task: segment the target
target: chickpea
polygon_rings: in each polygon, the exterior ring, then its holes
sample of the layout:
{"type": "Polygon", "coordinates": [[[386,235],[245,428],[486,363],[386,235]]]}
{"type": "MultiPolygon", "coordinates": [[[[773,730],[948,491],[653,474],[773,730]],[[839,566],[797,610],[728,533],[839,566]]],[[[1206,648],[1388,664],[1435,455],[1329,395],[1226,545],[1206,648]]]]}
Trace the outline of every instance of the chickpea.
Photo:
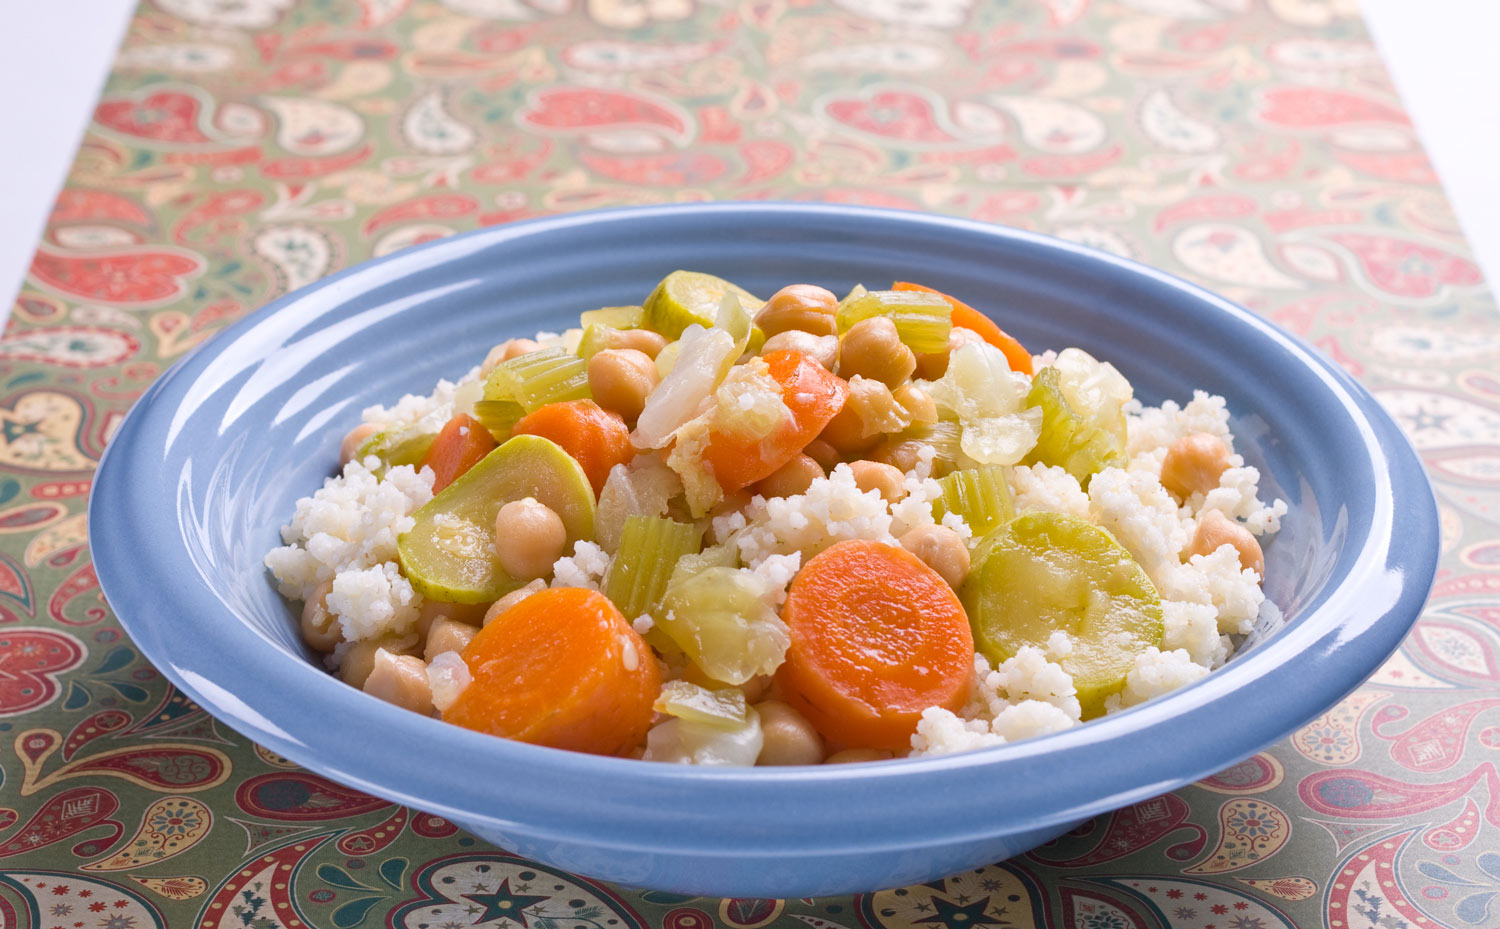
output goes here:
{"type": "Polygon", "coordinates": [[[939,418],[936,404],[926,392],[910,383],[904,383],[892,391],[893,396],[909,413],[913,423],[930,423],[937,422],[939,418]]]}
{"type": "Polygon", "coordinates": [[[555,561],[563,555],[566,545],[566,530],[559,516],[549,508],[532,497],[505,503],[497,513],[495,522],[496,552],[501,567],[511,578],[531,580],[549,574],[555,561]]]}
{"type": "Polygon", "coordinates": [[[820,336],[800,330],[788,330],[767,338],[762,348],[762,354],[788,349],[798,351],[813,359],[826,369],[831,371],[835,368],[839,354],[839,339],[834,335],[820,336]]]}
{"type": "Polygon", "coordinates": [[[844,406],[827,425],[820,437],[848,456],[856,455],[869,449],[881,440],[883,434],[900,432],[911,424],[910,414],[897,402],[888,386],[876,379],[855,375],[849,379],[850,392],[844,406]]]}
{"type": "Polygon", "coordinates": [[[479,631],[475,626],[445,618],[441,618],[432,624],[426,635],[423,653],[424,657],[429,661],[437,655],[450,651],[461,652],[479,631]]]}
{"type": "Polygon", "coordinates": [[[752,704],[763,699],[770,688],[773,678],[769,675],[758,675],[738,686],[741,691],[745,696],[746,702],[752,704]]]}
{"type": "Polygon", "coordinates": [[[361,446],[381,429],[378,425],[371,423],[361,423],[349,431],[342,440],[340,448],[340,463],[341,467],[355,458],[361,446]]]}
{"type": "Polygon", "coordinates": [[[841,750],[825,758],[825,764],[833,764],[856,763],[889,760],[893,757],[892,753],[886,750],[863,748],[841,750]]]}
{"type": "Polygon", "coordinates": [[[792,458],[770,475],[764,478],[756,484],[756,492],[765,498],[780,497],[787,497],[805,493],[815,479],[826,476],[823,467],[807,454],[798,454],[792,458]]]}
{"type": "Polygon", "coordinates": [[[321,653],[330,653],[343,639],[341,626],[327,609],[326,598],[331,590],[333,581],[330,579],[323,582],[304,604],[300,624],[301,637],[308,646],[321,653]]]}
{"type": "Polygon", "coordinates": [[[839,372],[845,379],[858,375],[880,381],[893,388],[908,380],[916,368],[915,356],[909,348],[901,342],[894,322],[887,317],[880,316],[867,319],[855,324],[843,337],[840,348],[839,372]]]}
{"type": "Polygon", "coordinates": [[[668,344],[668,340],[660,334],[647,329],[632,329],[630,330],[614,330],[609,333],[607,339],[607,348],[613,350],[632,350],[640,352],[654,360],[662,349],[668,344]]]}
{"type": "Polygon", "coordinates": [[[481,375],[486,377],[501,363],[531,352],[539,350],[541,346],[534,340],[527,338],[515,338],[496,345],[489,352],[481,365],[481,375]]]}
{"type": "Polygon", "coordinates": [[[793,707],[776,700],[765,700],[754,706],[760,716],[763,744],[755,764],[768,766],[785,765],[810,765],[822,762],[824,755],[823,742],[815,728],[793,707]]]}
{"type": "Polygon", "coordinates": [[[832,292],[816,285],[794,284],[777,291],[757,313],[755,322],[768,337],[790,330],[797,330],[823,336],[836,334],[835,316],[838,301],[832,292]]]}
{"type": "Polygon", "coordinates": [[[651,356],[636,349],[607,349],[597,352],[589,361],[587,370],[589,386],[595,402],[605,409],[614,411],[628,421],[634,421],[640,414],[650,393],[661,380],[651,356]]]}
{"type": "Polygon", "coordinates": [[[870,460],[881,462],[892,466],[904,474],[913,471],[920,462],[920,449],[927,444],[915,439],[898,439],[893,437],[883,442],[870,452],[870,460]]]}
{"type": "Polygon", "coordinates": [[[1230,467],[1230,450],[1223,440],[1211,434],[1200,432],[1183,436],[1171,444],[1163,460],[1160,478],[1163,487],[1180,499],[1184,501],[1195,493],[1205,493],[1218,487],[1221,475],[1230,467]]]}
{"type": "Polygon", "coordinates": [[[371,671],[361,687],[365,692],[402,708],[425,715],[431,715],[434,711],[431,689],[426,672],[426,666],[422,659],[408,655],[396,655],[381,647],[374,654],[371,671]]]}
{"type": "Polygon", "coordinates": [[[356,641],[350,644],[344,654],[338,669],[340,677],[351,686],[362,689],[373,669],[376,653],[382,649],[393,654],[406,654],[411,650],[402,639],[388,636],[382,638],[356,641]]]}
{"type": "Polygon", "coordinates": [[[500,615],[531,595],[546,587],[545,582],[540,579],[535,579],[523,587],[506,594],[489,606],[483,615],[482,625],[487,625],[500,615]]]}
{"type": "Polygon", "coordinates": [[[825,472],[829,471],[843,459],[836,449],[826,441],[820,439],[816,439],[805,447],[804,452],[821,466],[825,472]]]}
{"type": "Polygon", "coordinates": [[[868,460],[855,460],[849,465],[854,474],[856,486],[862,491],[876,490],[887,503],[896,502],[905,496],[904,475],[891,465],[868,460]]]}
{"type": "Polygon", "coordinates": [[[983,338],[972,330],[961,327],[953,327],[950,331],[946,350],[917,356],[916,376],[925,380],[936,380],[946,373],[951,354],[964,344],[971,342],[983,342],[983,338]]]}
{"type": "Polygon", "coordinates": [[[435,622],[442,618],[469,625],[477,625],[484,614],[483,605],[468,605],[428,599],[424,601],[416,622],[416,630],[419,635],[425,637],[435,622]]]}
{"type": "Polygon", "coordinates": [[[970,568],[970,554],[965,543],[954,530],[938,525],[916,527],[899,538],[901,546],[916,556],[941,576],[952,588],[957,589],[963,582],[970,568]]]}
{"type": "Polygon", "coordinates": [[[874,446],[879,439],[879,434],[866,434],[864,423],[853,408],[847,403],[826,425],[819,438],[838,452],[842,456],[859,454],[874,446]]]}
{"type": "Polygon", "coordinates": [[[1200,515],[1195,535],[1186,552],[1186,556],[1211,554],[1225,544],[1232,546],[1238,554],[1241,567],[1251,569],[1260,577],[1264,578],[1264,557],[1258,542],[1248,529],[1216,510],[1208,510],[1200,515]]]}

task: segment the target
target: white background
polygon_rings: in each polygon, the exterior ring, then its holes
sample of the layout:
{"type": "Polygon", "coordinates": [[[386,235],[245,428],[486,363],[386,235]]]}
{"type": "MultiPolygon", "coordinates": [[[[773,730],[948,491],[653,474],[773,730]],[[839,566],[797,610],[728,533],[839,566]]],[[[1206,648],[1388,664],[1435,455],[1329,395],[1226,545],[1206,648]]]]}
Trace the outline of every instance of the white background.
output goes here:
{"type": "MultiPolygon", "coordinates": [[[[8,30],[0,34],[0,118],[10,127],[0,149],[0,320],[9,312],[51,206],[61,186],[134,7],[132,0],[15,0],[4,14],[8,30]]],[[[1500,282],[1500,42],[1500,2],[1492,0],[1361,0],[1367,20],[1488,279],[1500,282]]]]}

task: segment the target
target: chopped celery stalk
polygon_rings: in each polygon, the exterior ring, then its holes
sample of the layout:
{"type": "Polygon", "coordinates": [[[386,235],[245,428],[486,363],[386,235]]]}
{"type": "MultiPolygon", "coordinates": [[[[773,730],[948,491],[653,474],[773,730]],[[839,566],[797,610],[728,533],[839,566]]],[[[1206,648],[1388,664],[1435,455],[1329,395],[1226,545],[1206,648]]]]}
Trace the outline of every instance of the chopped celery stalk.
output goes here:
{"type": "Polygon", "coordinates": [[[746,721],[747,703],[743,691],[737,688],[710,690],[684,680],[676,680],[665,683],[653,708],[658,712],[694,722],[729,729],[737,728],[746,721]]]}
{"type": "Polygon", "coordinates": [[[938,480],[943,493],[933,504],[934,519],[940,522],[945,514],[954,513],[960,515],[976,539],[984,536],[1013,517],[1014,507],[1004,469],[996,466],[955,471],[938,480]]]}
{"type": "Polygon", "coordinates": [[[765,302],[736,285],[710,274],[680,270],[673,272],[663,279],[648,298],[643,308],[643,321],[645,326],[673,340],[678,339],[685,328],[695,323],[706,328],[713,326],[723,297],[728,293],[733,293],[752,316],[765,302]]]}
{"type": "Polygon", "coordinates": [[[842,303],[835,314],[838,332],[842,335],[859,322],[879,316],[889,317],[894,323],[900,340],[916,354],[946,351],[951,327],[951,306],[941,296],[918,291],[871,291],[842,303]]]}
{"type": "Polygon", "coordinates": [[[1160,645],[1164,631],[1162,607],[1158,593],[1143,569],[1108,532],[1077,517],[1054,513],[1026,513],[990,535],[975,553],[974,564],[959,593],[974,632],[975,647],[997,665],[1015,655],[1024,645],[1045,648],[1054,633],[1064,633],[1072,646],[1058,662],[1072,676],[1086,720],[1103,714],[1107,698],[1122,689],[1138,655],[1160,645]]]}
{"type": "Polygon", "coordinates": [[[515,424],[525,413],[524,408],[517,402],[510,400],[479,400],[474,404],[473,417],[499,441],[503,441],[509,437],[515,424]]]}
{"type": "Polygon", "coordinates": [[[487,380],[484,393],[484,401],[512,401],[519,404],[527,414],[548,403],[590,398],[586,361],[569,352],[555,347],[528,353],[497,365],[487,380]]]}
{"type": "Polygon", "coordinates": [[[846,305],[868,293],[868,289],[862,284],[856,284],[845,297],[840,300],[837,305],[837,310],[842,310],[846,305]]]}
{"type": "Polygon", "coordinates": [[[1086,490],[1093,474],[1110,467],[1123,467],[1126,462],[1123,428],[1118,431],[1101,424],[1099,416],[1090,415],[1092,411],[1075,409],[1063,392],[1060,369],[1048,366],[1036,373],[1026,400],[1028,407],[1040,408],[1042,415],[1041,431],[1035,446],[1025,458],[1025,463],[1039,463],[1064,467],[1086,490]]]}
{"type": "Polygon", "coordinates": [[[580,317],[580,326],[586,330],[590,325],[601,325],[622,330],[642,327],[644,320],[644,312],[642,306],[614,306],[583,312],[580,317]]]}
{"type": "Polygon", "coordinates": [[[669,585],[655,623],[711,679],[738,685],[759,674],[771,674],[783,663],[790,640],[789,630],[772,605],[773,592],[763,578],[747,570],[711,566],[669,585]]]}
{"type": "Polygon", "coordinates": [[[566,533],[566,551],[571,551],[575,542],[592,538],[595,509],[593,490],[580,465],[558,445],[540,436],[523,435],[514,437],[489,454],[413,513],[414,527],[398,538],[398,553],[401,572],[421,596],[438,601],[469,604],[491,603],[531,578],[513,579],[501,566],[496,552],[495,518],[504,503],[530,497],[548,506],[561,520],[566,533]]]}
{"type": "Polygon", "coordinates": [[[914,424],[901,432],[888,437],[869,454],[870,459],[896,464],[915,460],[914,454],[909,453],[902,447],[914,444],[925,444],[934,448],[931,476],[940,478],[960,468],[972,466],[973,462],[962,450],[962,428],[959,423],[951,420],[941,420],[933,423],[914,424]]]}
{"type": "Polygon", "coordinates": [[[616,554],[603,580],[602,590],[627,619],[633,620],[642,614],[655,614],[680,557],[698,553],[701,535],[696,527],[657,516],[631,516],[626,519],[616,554]]]}

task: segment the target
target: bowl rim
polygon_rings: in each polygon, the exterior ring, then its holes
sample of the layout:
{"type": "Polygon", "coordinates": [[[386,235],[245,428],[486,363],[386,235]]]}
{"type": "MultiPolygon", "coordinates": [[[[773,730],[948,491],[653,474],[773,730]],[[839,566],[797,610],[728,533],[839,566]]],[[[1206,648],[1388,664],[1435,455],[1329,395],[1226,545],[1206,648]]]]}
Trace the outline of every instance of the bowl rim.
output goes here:
{"type": "Polygon", "coordinates": [[[99,463],[87,509],[89,542],[101,590],[135,645],[176,687],[237,730],[289,759],[361,790],[465,823],[628,850],[656,844],[705,855],[722,854],[726,832],[760,848],[829,853],[865,848],[899,833],[956,841],[993,835],[997,816],[1011,828],[1060,826],[1174,789],[1247,756],[1318,714],[1361,683],[1398,646],[1424,604],[1436,571],[1439,525],[1433,491],[1414,448],[1372,396],[1350,376],[1289,332],[1204,288],[1137,262],[1041,234],[963,219],[882,208],[826,204],[731,201],[615,208],[542,217],[466,232],[356,265],[274,300],[191,351],[149,387],[120,424],[99,463]],[[1355,426],[1370,464],[1375,508],[1353,569],[1314,610],[1252,651],[1193,684],[1134,708],[1060,732],[968,753],[854,766],[740,769],[710,769],[577,754],[497,739],[384,705],[274,647],[242,623],[209,623],[191,646],[148,620],[162,595],[185,616],[227,608],[209,585],[176,556],[137,560],[136,547],[149,540],[120,507],[134,469],[150,468],[153,450],[135,447],[146,419],[163,416],[236,340],[314,294],[354,299],[361,284],[386,284],[393,276],[530,236],[558,233],[579,225],[667,223],[692,215],[787,220],[800,216],[1004,240],[1112,266],[1112,272],[1177,290],[1270,342],[1309,370],[1355,426]],[[1184,725],[1205,726],[1216,751],[1131,753],[1129,764],[1101,766],[1098,756],[1184,725]],[[363,719],[384,738],[372,740],[317,738],[317,721],[298,717],[288,692],[322,705],[332,718],[363,719]],[[872,803],[903,801],[879,828],[850,825],[827,814],[852,789],[872,803]],[[911,795],[914,776],[934,795],[978,790],[996,812],[994,817],[956,816],[941,803],[911,795]],[[489,784],[455,784],[447,768],[477,761],[504,767],[511,797],[500,803],[489,784]],[[382,751],[393,740],[422,746],[423,754],[397,766],[382,751]],[[202,673],[204,644],[237,657],[212,676],[202,673]],[[1249,694],[1255,715],[1227,732],[1221,724],[1249,694]],[[703,816],[703,809],[729,802],[739,823],[703,816]],[[772,814],[797,824],[796,840],[763,819],[772,814]],[[594,814],[589,825],[567,824],[582,804],[594,814]],[[602,779],[611,785],[611,798],[584,798],[602,779]],[[985,778],[1006,772],[1004,797],[985,778]],[[668,800],[683,810],[660,822],[668,800]],[[297,686],[265,688],[267,679],[297,686]]]}

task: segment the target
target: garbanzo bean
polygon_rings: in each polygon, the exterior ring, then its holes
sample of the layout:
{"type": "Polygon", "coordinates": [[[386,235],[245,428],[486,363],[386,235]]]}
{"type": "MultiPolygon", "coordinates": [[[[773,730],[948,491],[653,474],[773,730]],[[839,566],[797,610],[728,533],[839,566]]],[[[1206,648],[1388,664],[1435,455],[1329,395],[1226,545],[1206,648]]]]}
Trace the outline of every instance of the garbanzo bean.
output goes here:
{"type": "Polygon", "coordinates": [[[953,327],[950,332],[946,350],[917,356],[916,363],[916,376],[925,380],[935,380],[943,376],[947,369],[951,353],[964,344],[971,342],[983,342],[982,336],[972,330],[961,327],[953,327]]]}
{"type": "Polygon", "coordinates": [[[825,759],[825,764],[839,764],[889,760],[894,756],[890,751],[877,749],[856,748],[841,751],[829,756],[825,759]]]}
{"type": "Polygon", "coordinates": [[[489,606],[483,614],[482,625],[487,625],[500,615],[532,594],[546,588],[546,583],[540,579],[536,579],[524,586],[504,595],[489,606]]]}
{"type": "Polygon", "coordinates": [[[962,584],[969,571],[971,559],[967,546],[954,530],[938,525],[916,527],[901,536],[899,543],[940,575],[952,587],[956,589],[962,584]]]}
{"type": "Polygon", "coordinates": [[[781,350],[793,350],[801,352],[816,361],[826,369],[832,371],[836,366],[839,354],[839,339],[834,335],[819,336],[800,330],[788,330],[767,338],[760,353],[765,354],[781,350]]]}
{"type": "Polygon", "coordinates": [[[606,349],[595,353],[588,363],[588,380],[593,399],[600,407],[619,413],[626,421],[634,421],[640,414],[650,393],[661,380],[651,356],[637,349],[606,349]]]}
{"type": "Polygon", "coordinates": [[[840,454],[833,446],[823,439],[815,439],[804,448],[804,453],[815,460],[824,469],[825,473],[829,471],[842,460],[840,454]]]}
{"type": "Polygon", "coordinates": [[[659,333],[646,329],[633,329],[629,330],[612,330],[607,337],[607,348],[615,350],[632,350],[639,351],[653,360],[668,343],[667,339],[659,333]]]}
{"type": "Polygon", "coordinates": [[[819,463],[806,454],[797,454],[779,469],[757,483],[755,487],[757,493],[767,498],[792,496],[804,493],[815,479],[825,476],[823,468],[819,463]]]}
{"type": "Polygon", "coordinates": [[[323,582],[304,604],[300,624],[301,635],[305,643],[316,651],[323,653],[330,653],[343,639],[340,625],[326,608],[326,598],[332,587],[332,578],[323,582]]]}
{"type": "Polygon", "coordinates": [[[479,631],[475,626],[445,618],[440,618],[432,624],[426,635],[423,655],[429,661],[437,655],[449,651],[461,652],[479,631]]]}
{"type": "Polygon", "coordinates": [[[423,715],[431,715],[434,710],[431,690],[426,671],[426,666],[422,659],[408,655],[397,655],[382,648],[376,650],[372,663],[372,668],[362,687],[365,692],[385,701],[423,715]]]}
{"type": "Polygon", "coordinates": [[[361,423],[349,431],[341,441],[340,452],[340,463],[341,467],[356,457],[360,448],[365,442],[379,431],[379,426],[371,423],[361,423]]]}
{"type": "Polygon", "coordinates": [[[501,363],[527,353],[539,350],[541,346],[534,340],[527,338],[514,338],[498,344],[491,349],[481,365],[481,375],[486,377],[501,363]]]}
{"type": "Polygon", "coordinates": [[[799,330],[816,335],[836,335],[835,315],[838,301],[833,293],[819,286],[806,284],[795,284],[783,288],[774,294],[756,315],[755,322],[768,337],[790,330],[799,330]]]}
{"type": "Polygon", "coordinates": [[[405,640],[390,636],[377,639],[360,640],[351,643],[343,655],[338,671],[341,678],[352,686],[362,689],[374,666],[376,653],[383,649],[394,654],[409,654],[412,650],[409,638],[405,640]]]}
{"type": "Polygon", "coordinates": [[[1218,487],[1221,475],[1230,465],[1230,450],[1223,440],[1209,433],[1200,432],[1182,436],[1171,444],[1163,460],[1160,478],[1163,487],[1183,501],[1195,493],[1205,493],[1218,487]]]}
{"type": "Polygon", "coordinates": [[[893,388],[911,378],[916,366],[916,359],[911,350],[901,342],[894,322],[888,317],[879,316],[857,322],[844,336],[841,342],[839,356],[839,374],[847,379],[857,375],[880,381],[893,388]]]}
{"type": "Polygon", "coordinates": [[[765,700],[755,706],[760,718],[763,744],[755,764],[766,766],[819,764],[824,758],[824,748],[821,738],[813,726],[791,706],[776,700],[765,700]]]}
{"type": "Polygon", "coordinates": [[[855,455],[866,451],[879,441],[879,433],[866,434],[864,423],[852,407],[847,403],[828,423],[820,434],[819,439],[837,451],[841,457],[855,455]]]}
{"type": "Polygon", "coordinates": [[[542,577],[550,573],[553,563],[564,554],[567,532],[561,519],[554,511],[533,498],[528,497],[521,500],[511,501],[502,506],[496,516],[495,534],[496,553],[502,569],[512,578],[526,580],[542,577]]]}
{"type": "Polygon", "coordinates": [[[1264,556],[1258,542],[1250,531],[1218,510],[1208,510],[1200,515],[1197,528],[1193,539],[1185,553],[1186,556],[1210,554],[1225,544],[1231,545],[1236,551],[1242,568],[1251,568],[1259,577],[1264,578],[1264,556]]]}
{"type": "Polygon", "coordinates": [[[913,423],[932,423],[938,421],[938,411],[935,403],[925,391],[908,382],[901,385],[893,390],[892,394],[896,401],[902,405],[910,415],[913,423]]]}
{"type": "Polygon", "coordinates": [[[856,486],[862,491],[876,490],[887,503],[897,502],[905,496],[904,475],[891,465],[868,460],[855,460],[849,465],[854,474],[856,486]]]}

